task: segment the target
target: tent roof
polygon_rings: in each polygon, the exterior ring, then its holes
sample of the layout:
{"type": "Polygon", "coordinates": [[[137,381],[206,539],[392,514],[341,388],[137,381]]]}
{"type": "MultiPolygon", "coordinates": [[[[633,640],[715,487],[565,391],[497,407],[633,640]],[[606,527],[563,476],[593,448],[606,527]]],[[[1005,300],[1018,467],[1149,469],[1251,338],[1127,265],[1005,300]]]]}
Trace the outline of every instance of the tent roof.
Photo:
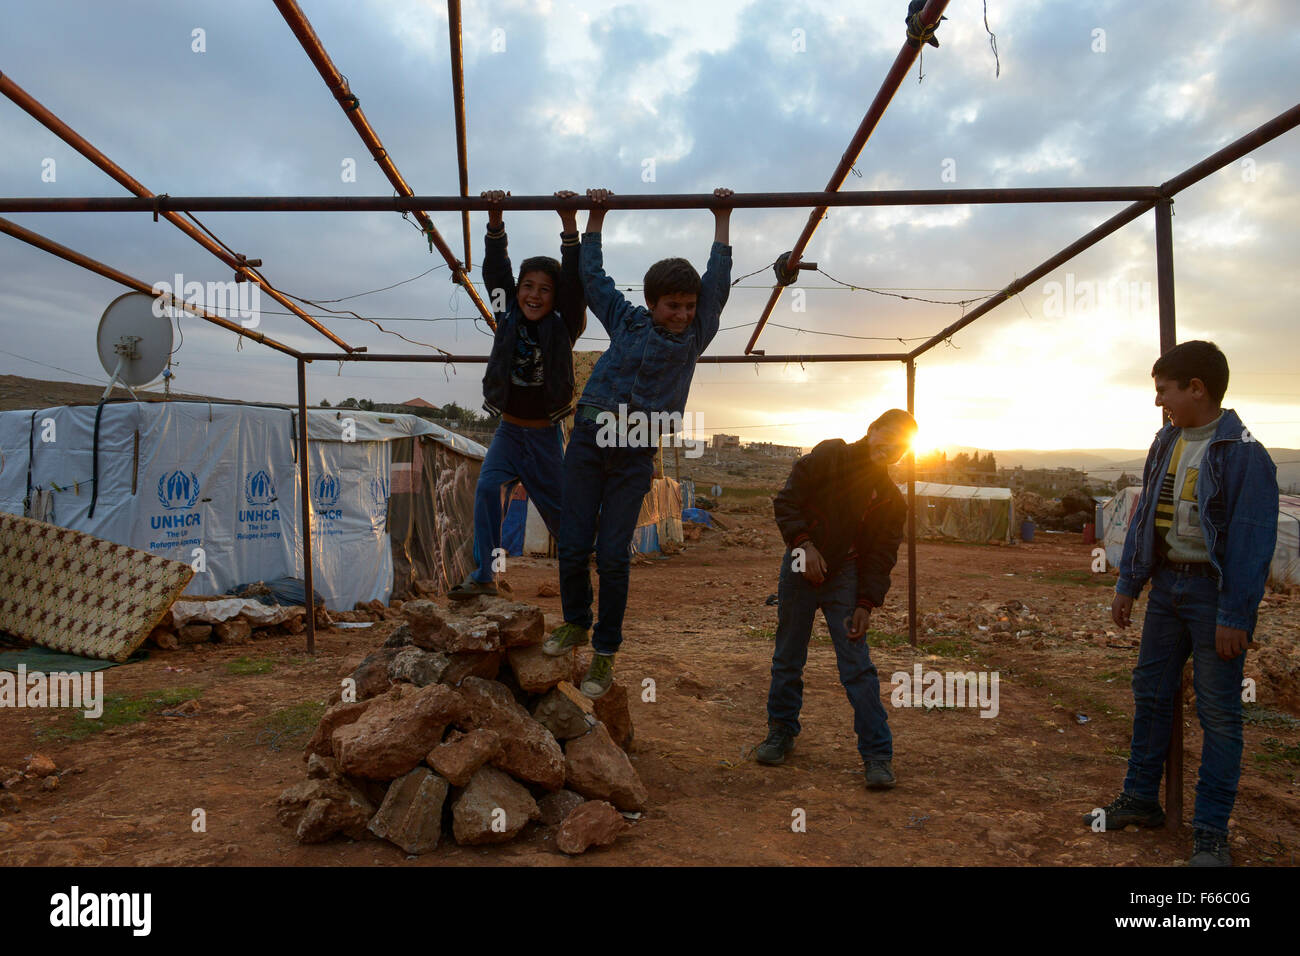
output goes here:
{"type": "MultiPolygon", "coordinates": [[[[1011,490],[1006,488],[967,486],[918,481],[915,483],[917,496],[973,499],[1010,500],[1012,496],[1011,490]]],[[[899,487],[906,495],[906,483],[900,483],[899,487]]]]}

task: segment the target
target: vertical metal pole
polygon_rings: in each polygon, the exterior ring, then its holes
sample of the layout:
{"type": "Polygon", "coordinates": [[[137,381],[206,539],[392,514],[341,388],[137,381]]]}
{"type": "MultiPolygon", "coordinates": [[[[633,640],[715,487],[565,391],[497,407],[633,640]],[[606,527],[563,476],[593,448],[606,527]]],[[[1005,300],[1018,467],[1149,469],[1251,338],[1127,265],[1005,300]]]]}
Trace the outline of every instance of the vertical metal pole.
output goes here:
{"type": "MultiPolygon", "coordinates": [[[[914,448],[908,453],[908,512],[907,527],[908,549],[908,615],[909,643],[915,649],[918,639],[917,614],[917,560],[916,549],[915,452],[914,448]]],[[[907,362],[907,411],[914,416],[915,368],[915,361],[910,358],[907,362]]]]}
{"type": "Polygon", "coordinates": [[[308,653],[315,654],[315,611],[311,532],[310,482],[309,476],[305,374],[305,360],[300,356],[297,361],[297,375],[299,422],[298,435],[299,479],[300,484],[302,539],[304,562],[304,584],[305,588],[307,648],[308,653]]]}
{"type": "MultiPolygon", "coordinates": [[[[1164,354],[1176,345],[1176,333],[1172,233],[1172,199],[1163,199],[1155,207],[1160,353],[1164,354]]],[[[1183,674],[1174,699],[1168,752],[1165,771],[1166,803],[1166,827],[1174,831],[1181,826],[1183,810],[1184,726],[1184,701],[1186,678],[1183,674]]]]}

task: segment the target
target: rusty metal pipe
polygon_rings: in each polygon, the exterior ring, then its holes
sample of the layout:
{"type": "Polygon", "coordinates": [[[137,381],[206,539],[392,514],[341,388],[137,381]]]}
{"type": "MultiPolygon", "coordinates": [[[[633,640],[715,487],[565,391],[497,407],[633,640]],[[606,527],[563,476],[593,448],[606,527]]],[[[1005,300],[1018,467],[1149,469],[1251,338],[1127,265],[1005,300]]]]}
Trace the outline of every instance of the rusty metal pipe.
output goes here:
{"type": "MultiPolygon", "coordinates": [[[[785,364],[831,362],[871,362],[908,361],[907,353],[867,353],[797,355],[793,354],[767,355],[757,353],[749,355],[732,355],[702,356],[697,360],[699,364],[785,364]]],[[[301,355],[306,362],[319,361],[376,362],[384,363],[403,362],[456,364],[480,364],[488,362],[488,355],[357,353],[343,355],[325,352],[306,352],[301,355]]]]}
{"type": "MultiPolygon", "coordinates": [[[[921,45],[914,49],[905,41],[892,66],[825,188],[825,192],[837,192],[865,146],[869,138],[920,51],[921,45]]],[[[812,210],[806,223],[788,258],[788,266],[796,266],[826,212],[826,206],[819,206],[812,210]]],[[[746,355],[752,351],[785,287],[778,284],[774,286],[758,322],[745,349],[746,355]]],[[[920,13],[921,20],[928,28],[937,24],[948,4],[948,0],[930,0],[920,13]]]]}
{"type": "MultiPolygon", "coordinates": [[[[6,75],[0,72],[0,92],[121,185],[138,197],[151,203],[158,197],[75,131],[6,75]]],[[[175,212],[158,208],[158,213],[238,274],[243,274],[248,281],[255,282],[276,301],[340,347],[349,351],[353,348],[239,262],[211,238],[175,212]]]]}
{"type": "MultiPolygon", "coordinates": [[[[449,24],[450,59],[452,82],[452,96],[455,120],[460,193],[462,197],[468,197],[468,168],[464,86],[461,6],[459,0],[447,0],[449,24]]],[[[462,210],[463,241],[465,253],[464,267],[467,272],[472,268],[470,218],[468,210],[462,210]]]]}
{"type": "MultiPolygon", "coordinates": [[[[594,208],[592,201],[583,195],[562,200],[552,195],[507,196],[496,205],[481,197],[437,196],[394,197],[390,196],[341,197],[321,196],[165,196],[154,199],[132,199],[124,197],[0,198],[0,212],[19,213],[46,212],[142,212],[184,210],[199,212],[342,212],[439,210],[444,211],[500,209],[510,211],[545,211],[594,208]]],[[[711,194],[628,195],[611,197],[604,207],[619,210],[709,209],[717,207],[748,208],[846,207],[975,204],[1127,202],[1161,199],[1160,187],[1124,186],[1120,187],[1062,187],[859,191],[844,193],[808,192],[773,192],[737,193],[721,202],[711,194]]],[[[810,268],[813,264],[802,262],[793,268],[810,268]]]]}
{"type": "Polygon", "coordinates": [[[1163,196],[1170,197],[1207,177],[1262,145],[1300,125],[1300,104],[1297,104],[1169,180],[1160,187],[1163,196]]]}
{"type": "MultiPolygon", "coordinates": [[[[151,285],[18,225],[7,219],[0,218],[0,231],[44,251],[132,289],[153,296],[154,292],[151,285]]],[[[236,323],[186,304],[173,295],[171,299],[174,304],[218,326],[241,335],[296,358],[300,352],[261,333],[253,331],[236,323]]]]}
{"type": "MultiPolygon", "coordinates": [[[[276,6],[376,162],[394,188],[402,197],[411,197],[413,193],[366,117],[355,96],[325,50],[321,41],[295,0],[274,0],[276,6]]],[[[495,323],[492,315],[467,276],[463,267],[423,209],[411,209],[431,243],[451,269],[454,280],[463,287],[478,311],[490,327],[495,330],[495,323]]]]}

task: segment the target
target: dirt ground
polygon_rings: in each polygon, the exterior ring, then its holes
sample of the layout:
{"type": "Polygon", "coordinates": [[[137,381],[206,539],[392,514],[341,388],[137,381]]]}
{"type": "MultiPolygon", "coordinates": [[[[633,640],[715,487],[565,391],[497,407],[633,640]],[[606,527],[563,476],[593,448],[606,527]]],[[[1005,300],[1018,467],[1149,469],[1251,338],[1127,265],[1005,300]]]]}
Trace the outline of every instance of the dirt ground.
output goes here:
{"type": "MultiPolygon", "coordinates": [[[[1094,834],[1081,825],[1079,815],[1112,799],[1123,781],[1131,723],[1130,673],[1141,625],[1121,636],[1107,623],[1111,578],[1089,579],[1089,550],[1078,535],[1044,535],[1032,544],[1001,548],[922,543],[917,550],[923,637],[916,652],[906,644],[906,553],[901,554],[888,604],[873,615],[872,646],[895,739],[898,788],[881,794],[864,789],[847,700],[837,680],[833,650],[820,619],[808,657],[802,736],[785,767],[755,764],[749,752],[765,733],[765,702],[776,608],[763,602],[775,589],[781,545],[770,517],[731,515],[741,534],[709,532],[679,554],[634,565],[625,645],[615,674],[633,689],[633,760],[651,793],[651,808],[615,846],[570,860],[555,850],[549,829],[533,825],[513,845],[465,849],[448,842],[417,860],[378,840],[301,846],[275,820],[273,802],[283,788],[304,778],[301,750],[316,717],[355,657],[377,643],[364,629],[323,631],[315,659],[305,653],[303,638],[270,639],[241,647],[207,645],[163,653],[105,672],[105,693],[146,702],[144,718],[72,739],[73,716],[46,711],[0,710],[0,766],[21,767],[31,752],[45,753],[65,772],[51,793],[30,782],[15,788],[21,807],[0,817],[0,863],[7,865],[652,865],[677,864],[766,865],[1142,865],[1179,863],[1189,854],[1200,732],[1192,705],[1186,712],[1185,826],[1180,830],[1094,834]],[[890,676],[916,662],[928,670],[996,670],[1000,677],[1000,713],[984,720],[977,709],[889,708],[890,676]],[[1016,631],[981,630],[972,615],[1013,600],[1024,604],[1016,631]],[[653,703],[637,695],[646,678],[655,682],[653,703]],[[807,832],[791,829],[802,809],[807,832]],[[207,831],[191,825],[201,808],[207,831]]],[[[1245,731],[1246,749],[1233,826],[1233,854],[1240,865],[1295,865],[1300,844],[1300,720],[1274,710],[1264,685],[1245,731]]],[[[560,599],[533,595],[556,577],[553,560],[515,559],[508,575],[516,598],[537,603],[557,623],[560,599]]],[[[1261,611],[1258,639],[1295,642],[1300,633],[1296,599],[1270,595],[1261,611]]]]}

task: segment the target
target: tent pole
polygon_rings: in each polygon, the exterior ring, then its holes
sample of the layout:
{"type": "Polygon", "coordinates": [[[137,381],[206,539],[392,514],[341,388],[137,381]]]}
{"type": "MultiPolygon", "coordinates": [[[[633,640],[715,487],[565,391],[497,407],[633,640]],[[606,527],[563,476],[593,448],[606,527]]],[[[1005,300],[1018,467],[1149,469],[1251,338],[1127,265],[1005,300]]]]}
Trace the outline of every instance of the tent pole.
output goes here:
{"type": "MultiPolygon", "coordinates": [[[[908,617],[909,643],[914,649],[917,645],[917,587],[916,552],[915,449],[911,448],[908,455],[908,514],[907,527],[908,549],[908,617]]],[[[906,389],[907,411],[914,416],[915,370],[915,361],[910,357],[907,361],[907,384],[906,389]]]]}
{"type": "Polygon", "coordinates": [[[315,612],[311,533],[310,485],[309,480],[306,394],[305,377],[305,361],[300,355],[297,360],[297,379],[299,420],[298,437],[299,476],[301,505],[302,543],[304,559],[304,577],[306,614],[307,653],[315,654],[315,612]]]}
{"type": "MultiPolygon", "coordinates": [[[[1160,353],[1164,354],[1176,345],[1175,305],[1172,236],[1172,199],[1166,198],[1156,204],[1155,211],[1160,353]]],[[[1173,704],[1169,746],[1165,769],[1166,783],[1166,828],[1172,830],[1180,828],[1183,812],[1184,720],[1184,700],[1186,685],[1185,673],[1180,675],[1180,680],[1173,704]]],[[[1166,420],[1162,411],[1162,420],[1166,420]]]]}

